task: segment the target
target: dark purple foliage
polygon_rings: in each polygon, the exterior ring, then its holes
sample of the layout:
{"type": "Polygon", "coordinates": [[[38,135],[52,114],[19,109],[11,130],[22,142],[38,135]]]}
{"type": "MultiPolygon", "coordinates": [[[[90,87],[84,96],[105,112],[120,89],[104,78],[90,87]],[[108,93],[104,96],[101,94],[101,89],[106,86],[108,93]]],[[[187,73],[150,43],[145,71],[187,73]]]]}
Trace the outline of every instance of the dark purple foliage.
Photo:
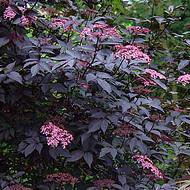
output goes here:
{"type": "MultiPolygon", "coordinates": [[[[114,24],[114,18],[107,17],[104,12],[97,15],[88,16],[88,21],[82,13],[75,16],[62,16],[53,21],[54,16],[44,9],[46,2],[41,2],[25,1],[15,0],[10,3],[11,10],[15,13],[15,17],[8,19],[3,14],[8,5],[0,8],[0,88],[0,99],[1,103],[0,114],[0,140],[11,144],[14,150],[14,156],[20,160],[15,161],[16,172],[24,171],[21,176],[27,174],[31,175],[28,185],[32,185],[32,189],[55,189],[56,185],[64,185],[47,181],[46,176],[53,173],[64,172],[69,173],[79,179],[74,185],[64,183],[66,189],[94,189],[107,188],[124,190],[157,189],[174,189],[174,177],[168,172],[157,168],[162,164],[170,164],[171,160],[168,156],[169,149],[177,159],[190,155],[190,149],[186,144],[186,140],[180,142],[179,136],[185,131],[179,127],[186,123],[190,124],[189,114],[174,108],[169,93],[170,84],[178,80],[169,74],[173,72],[169,67],[165,70],[154,63],[155,52],[158,50],[150,45],[155,39],[154,32],[143,34],[129,34],[120,26],[114,24]],[[51,122],[63,131],[68,131],[74,138],[64,149],[62,145],[47,146],[47,140],[48,136],[41,133],[41,127],[46,122],[51,122]],[[151,160],[145,163],[150,163],[161,172],[163,177],[155,177],[154,170],[150,170],[135,159],[134,155],[143,155],[151,160]],[[146,73],[147,67],[165,75],[164,80],[146,73]],[[29,25],[22,25],[22,15],[29,19],[29,25]],[[51,18],[47,17],[45,13],[49,14],[51,18]],[[30,4],[30,8],[25,7],[30,4]],[[27,8],[24,12],[22,8],[27,8]]],[[[9,163],[6,163],[6,167],[1,169],[2,177],[0,182],[2,189],[19,182],[20,175],[10,177],[9,163]]],[[[178,71],[182,70],[189,64],[189,60],[182,59],[178,66],[178,71]]],[[[163,58],[169,58],[166,51],[163,58]]],[[[53,141],[59,137],[55,133],[53,141]]],[[[158,17],[156,22],[162,22],[158,17]]],[[[74,3],[70,6],[76,8],[74,3]]]]}

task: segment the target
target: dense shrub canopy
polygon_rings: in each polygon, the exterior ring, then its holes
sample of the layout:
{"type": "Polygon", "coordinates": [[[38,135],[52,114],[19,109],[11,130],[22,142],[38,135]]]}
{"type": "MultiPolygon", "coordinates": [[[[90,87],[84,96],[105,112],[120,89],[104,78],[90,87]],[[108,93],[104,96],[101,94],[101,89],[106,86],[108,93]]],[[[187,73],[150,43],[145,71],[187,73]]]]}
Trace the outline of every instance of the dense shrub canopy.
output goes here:
{"type": "MultiPolygon", "coordinates": [[[[44,1],[0,0],[1,4],[0,11],[0,138],[0,159],[1,163],[0,174],[0,183],[1,189],[69,189],[93,190],[100,189],[141,190],[145,189],[168,190],[176,189],[176,181],[188,175],[190,149],[189,144],[189,131],[190,117],[188,108],[189,98],[188,100],[190,78],[189,65],[189,47],[188,32],[182,33],[175,28],[185,6],[170,6],[162,16],[154,15],[155,3],[151,10],[151,16],[144,18],[133,18],[129,15],[135,14],[133,4],[117,1],[44,1]],[[126,15],[124,6],[130,12],[126,15]]],[[[149,1],[147,6],[153,5],[149,1]]]]}

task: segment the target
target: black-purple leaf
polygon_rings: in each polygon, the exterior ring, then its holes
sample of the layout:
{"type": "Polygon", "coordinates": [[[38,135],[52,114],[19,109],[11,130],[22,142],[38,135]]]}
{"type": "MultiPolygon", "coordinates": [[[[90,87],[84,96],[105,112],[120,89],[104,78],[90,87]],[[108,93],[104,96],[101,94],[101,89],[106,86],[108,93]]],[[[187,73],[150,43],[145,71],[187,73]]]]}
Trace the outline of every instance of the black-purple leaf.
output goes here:
{"type": "Polygon", "coordinates": [[[26,147],[28,144],[24,142],[21,142],[18,146],[18,151],[22,152],[26,147]]]}
{"type": "Polygon", "coordinates": [[[97,74],[96,74],[98,78],[105,79],[109,79],[113,77],[107,73],[101,72],[97,72],[97,74]]]}
{"type": "Polygon", "coordinates": [[[68,157],[66,161],[69,162],[74,162],[81,159],[82,158],[84,153],[80,150],[75,150],[77,151],[73,151],[70,156],[69,159],[68,157]]]}
{"type": "Polygon", "coordinates": [[[2,82],[6,77],[6,75],[4,74],[0,74],[0,82],[2,82]]]}
{"type": "Polygon", "coordinates": [[[89,138],[91,134],[89,133],[83,133],[81,136],[81,141],[83,145],[84,142],[85,141],[89,138]]]}
{"type": "Polygon", "coordinates": [[[119,175],[118,178],[119,182],[123,185],[126,184],[126,176],[124,175],[119,175]]]}
{"type": "Polygon", "coordinates": [[[8,64],[5,69],[5,73],[11,72],[13,69],[15,65],[15,62],[8,64]]]}
{"type": "Polygon", "coordinates": [[[29,144],[24,150],[25,157],[26,157],[32,153],[35,149],[35,144],[31,143],[33,144],[29,144]]]}
{"type": "Polygon", "coordinates": [[[101,122],[101,126],[100,126],[102,131],[105,133],[108,127],[108,123],[109,124],[107,120],[102,120],[101,122]]]}
{"type": "Polygon", "coordinates": [[[9,73],[8,72],[7,77],[13,80],[18,82],[18,83],[22,84],[22,76],[17,72],[13,71],[9,73]]]}
{"type": "Polygon", "coordinates": [[[89,167],[91,167],[91,165],[93,161],[93,154],[90,152],[85,152],[83,156],[84,160],[85,160],[89,167]]]}
{"type": "Polygon", "coordinates": [[[110,153],[112,156],[114,160],[117,154],[117,149],[113,148],[110,150],[110,153]]]}
{"type": "Polygon", "coordinates": [[[56,160],[58,156],[58,151],[57,153],[56,149],[52,148],[50,149],[49,150],[49,154],[52,158],[56,160]]]}
{"type": "Polygon", "coordinates": [[[43,147],[43,144],[42,143],[38,143],[35,148],[39,153],[40,154],[43,147]]]}
{"type": "Polygon", "coordinates": [[[40,66],[37,64],[31,67],[31,72],[32,76],[33,76],[37,75],[40,69],[40,66]]]}
{"type": "Polygon", "coordinates": [[[91,117],[94,118],[99,119],[104,118],[106,114],[103,112],[100,111],[92,113],[91,117]]]}
{"type": "Polygon", "coordinates": [[[19,178],[25,174],[25,172],[24,171],[20,171],[18,172],[12,176],[14,179],[19,178]]]}
{"type": "Polygon", "coordinates": [[[5,37],[1,37],[3,38],[0,38],[0,47],[1,47],[7,44],[7,42],[8,44],[10,40],[8,39],[10,38],[5,37]]]}
{"type": "Polygon", "coordinates": [[[104,147],[106,148],[102,148],[100,153],[100,157],[102,157],[111,152],[111,148],[109,147],[104,147]]]}
{"type": "Polygon", "coordinates": [[[85,190],[97,190],[97,187],[89,187],[85,190]]]}
{"type": "Polygon", "coordinates": [[[0,92],[0,102],[6,103],[5,102],[5,94],[1,94],[0,92]]]}
{"type": "Polygon", "coordinates": [[[111,85],[105,80],[101,79],[97,79],[98,84],[103,88],[103,91],[104,89],[107,93],[111,93],[112,89],[111,90],[111,85]]]}
{"type": "Polygon", "coordinates": [[[132,138],[130,141],[129,145],[130,147],[131,152],[133,152],[134,149],[137,144],[137,140],[138,141],[136,138],[132,138]]]}
{"type": "Polygon", "coordinates": [[[90,73],[86,75],[86,78],[87,82],[92,81],[93,81],[97,78],[94,74],[90,73]]]}
{"type": "MultiPolygon", "coordinates": [[[[36,187],[40,190],[50,190],[48,186],[49,185],[39,185],[36,187]]],[[[52,188],[55,188],[53,186],[52,184],[52,188]]]]}
{"type": "Polygon", "coordinates": [[[129,101],[121,99],[120,99],[119,103],[122,108],[122,112],[124,113],[128,111],[131,107],[131,103],[130,105],[129,101]]]}
{"type": "Polygon", "coordinates": [[[182,70],[183,69],[188,65],[190,61],[188,60],[181,60],[178,66],[178,70],[182,70]]]}
{"type": "Polygon", "coordinates": [[[88,134],[89,133],[94,132],[99,130],[101,127],[101,120],[94,120],[90,123],[89,128],[88,134]]]}
{"type": "Polygon", "coordinates": [[[157,79],[154,79],[154,83],[155,81],[159,86],[165,90],[167,90],[167,87],[164,83],[157,79]]]}

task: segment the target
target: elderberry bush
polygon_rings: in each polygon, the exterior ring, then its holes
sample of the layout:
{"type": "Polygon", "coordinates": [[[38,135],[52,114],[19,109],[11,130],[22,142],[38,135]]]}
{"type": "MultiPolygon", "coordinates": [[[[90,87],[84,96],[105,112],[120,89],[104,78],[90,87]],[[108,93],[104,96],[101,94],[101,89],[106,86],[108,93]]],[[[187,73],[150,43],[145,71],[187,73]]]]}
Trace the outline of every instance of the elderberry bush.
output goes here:
{"type": "MultiPolygon", "coordinates": [[[[145,20],[125,17],[126,23],[128,20],[131,26],[124,26],[122,22],[116,22],[121,13],[115,9],[110,1],[46,1],[2,0],[0,10],[0,132],[0,161],[2,166],[0,170],[0,185],[2,190],[53,189],[102,190],[106,189],[133,190],[172,190],[177,187],[176,180],[188,174],[187,167],[190,153],[188,124],[190,124],[190,116],[188,112],[188,94],[190,80],[189,65],[189,40],[175,33],[169,27],[178,21],[177,16],[172,13],[162,17],[154,16],[145,20]]],[[[122,6],[126,6],[124,2],[120,2],[122,6]]]]}

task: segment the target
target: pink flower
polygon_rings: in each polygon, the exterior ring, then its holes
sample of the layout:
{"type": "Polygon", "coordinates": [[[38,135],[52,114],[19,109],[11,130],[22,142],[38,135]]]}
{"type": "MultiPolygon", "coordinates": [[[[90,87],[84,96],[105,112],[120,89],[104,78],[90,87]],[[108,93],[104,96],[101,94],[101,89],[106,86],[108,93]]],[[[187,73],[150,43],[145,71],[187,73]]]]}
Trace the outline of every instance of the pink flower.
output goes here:
{"type": "Polygon", "coordinates": [[[29,18],[23,15],[21,18],[21,24],[24,26],[29,26],[30,25],[30,21],[29,18]]]}
{"type": "Polygon", "coordinates": [[[15,18],[16,14],[13,9],[9,6],[9,7],[6,8],[3,15],[4,19],[6,19],[11,20],[15,18]]]}
{"type": "Polygon", "coordinates": [[[78,66],[84,68],[88,66],[89,64],[89,62],[85,61],[79,61],[78,64],[78,66]]]}
{"type": "Polygon", "coordinates": [[[164,177],[163,175],[156,166],[154,166],[153,162],[145,155],[136,155],[132,157],[136,160],[137,160],[138,163],[141,164],[142,168],[145,169],[146,169],[153,174],[155,174],[153,175],[157,178],[155,179],[163,179],[164,177]]]}
{"type": "Polygon", "coordinates": [[[156,86],[156,83],[154,81],[147,79],[143,79],[142,83],[146,86],[156,86]]]}
{"type": "Polygon", "coordinates": [[[67,183],[72,184],[76,184],[78,181],[79,180],[68,173],[57,173],[55,174],[51,174],[47,175],[47,176],[46,180],[50,182],[57,182],[55,183],[63,184],[63,185],[67,183]]]}
{"type": "Polygon", "coordinates": [[[116,47],[115,57],[118,58],[124,59],[126,60],[130,60],[141,61],[149,64],[151,61],[150,57],[147,54],[143,53],[140,49],[133,45],[127,45],[125,46],[119,45],[114,46],[116,47]]]}
{"type": "Polygon", "coordinates": [[[133,89],[135,93],[140,94],[150,94],[152,91],[153,90],[147,89],[143,86],[145,85],[141,85],[139,86],[133,88],[133,89]]]}
{"type": "Polygon", "coordinates": [[[90,86],[88,84],[84,83],[80,83],[80,87],[86,90],[88,90],[90,86]]]}
{"type": "Polygon", "coordinates": [[[110,189],[115,182],[114,180],[110,179],[102,179],[94,181],[94,185],[99,189],[105,188],[109,188],[110,189]]]}
{"type": "Polygon", "coordinates": [[[19,184],[16,184],[12,185],[7,188],[4,189],[6,190],[32,190],[32,189],[24,187],[23,185],[19,184]]]}
{"type": "Polygon", "coordinates": [[[53,18],[51,22],[51,25],[49,25],[53,28],[60,27],[58,28],[63,28],[65,32],[70,31],[72,29],[72,25],[77,22],[71,20],[68,18],[53,18]]]}
{"type": "Polygon", "coordinates": [[[150,33],[150,30],[148,28],[144,28],[139,26],[130,26],[127,28],[127,32],[128,31],[133,34],[137,35],[142,34],[146,34],[150,33]]]}
{"type": "Polygon", "coordinates": [[[3,6],[5,6],[9,4],[9,0],[0,0],[0,4],[3,6]]]}
{"type": "Polygon", "coordinates": [[[166,79],[166,77],[160,73],[152,69],[145,69],[145,71],[147,74],[151,74],[149,75],[154,79],[158,78],[161,79],[166,79]]]}
{"type": "Polygon", "coordinates": [[[127,136],[134,132],[134,129],[129,125],[125,124],[117,128],[114,132],[114,134],[118,135],[119,136],[127,136]]]}
{"type": "Polygon", "coordinates": [[[108,28],[108,25],[105,23],[95,23],[93,26],[94,29],[103,29],[101,30],[108,28]]]}
{"type": "Polygon", "coordinates": [[[185,85],[190,83],[190,74],[186,74],[184,75],[180,75],[182,76],[178,77],[177,81],[180,83],[183,83],[181,84],[185,85]]]}
{"type": "Polygon", "coordinates": [[[80,33],[81,38],[86,38],[84,37],[89,36],[91,39],[93,36],[90,28],[85,27],[81,33],[81,35],[80,33]]]}
{"type": "Polygon", "coordinates": [[[178,107],[174,108],[175,111],[180,112],[186,112],[186,110],[185,109],[181,109],[178,107]]]}
{"type": "Polygon", "coordinates": [[[27,9],[23,7],[18,7],[18,8],[22,13],[23,15],[27,9]]]}
{"type": "Polygon", "coordinates": [[[47,143],[48,145],[52,147],[57,147],[60,143],[62,146],[64,150],[68,144],[69,145],[73,139],[72,133],[71,135],[67,130],[60,128],[52,123],[53,122],[47,122],[49,123],[45,123],[41,128],[41,133],[45,135],[46,135],[47,143]]]}
{"type": "Polygon", "coordinates": [[[95,24],[89,27],[85,27],[81,33],[80,34],[81,38],[89,37],[90,39],[95,38],[99,38],[100,40],[104,40],[108,38],[121,38],[121,37],[118,33],[115,27],[109,27],[107,24],[103,23],[95,23],[95,24]]]}

